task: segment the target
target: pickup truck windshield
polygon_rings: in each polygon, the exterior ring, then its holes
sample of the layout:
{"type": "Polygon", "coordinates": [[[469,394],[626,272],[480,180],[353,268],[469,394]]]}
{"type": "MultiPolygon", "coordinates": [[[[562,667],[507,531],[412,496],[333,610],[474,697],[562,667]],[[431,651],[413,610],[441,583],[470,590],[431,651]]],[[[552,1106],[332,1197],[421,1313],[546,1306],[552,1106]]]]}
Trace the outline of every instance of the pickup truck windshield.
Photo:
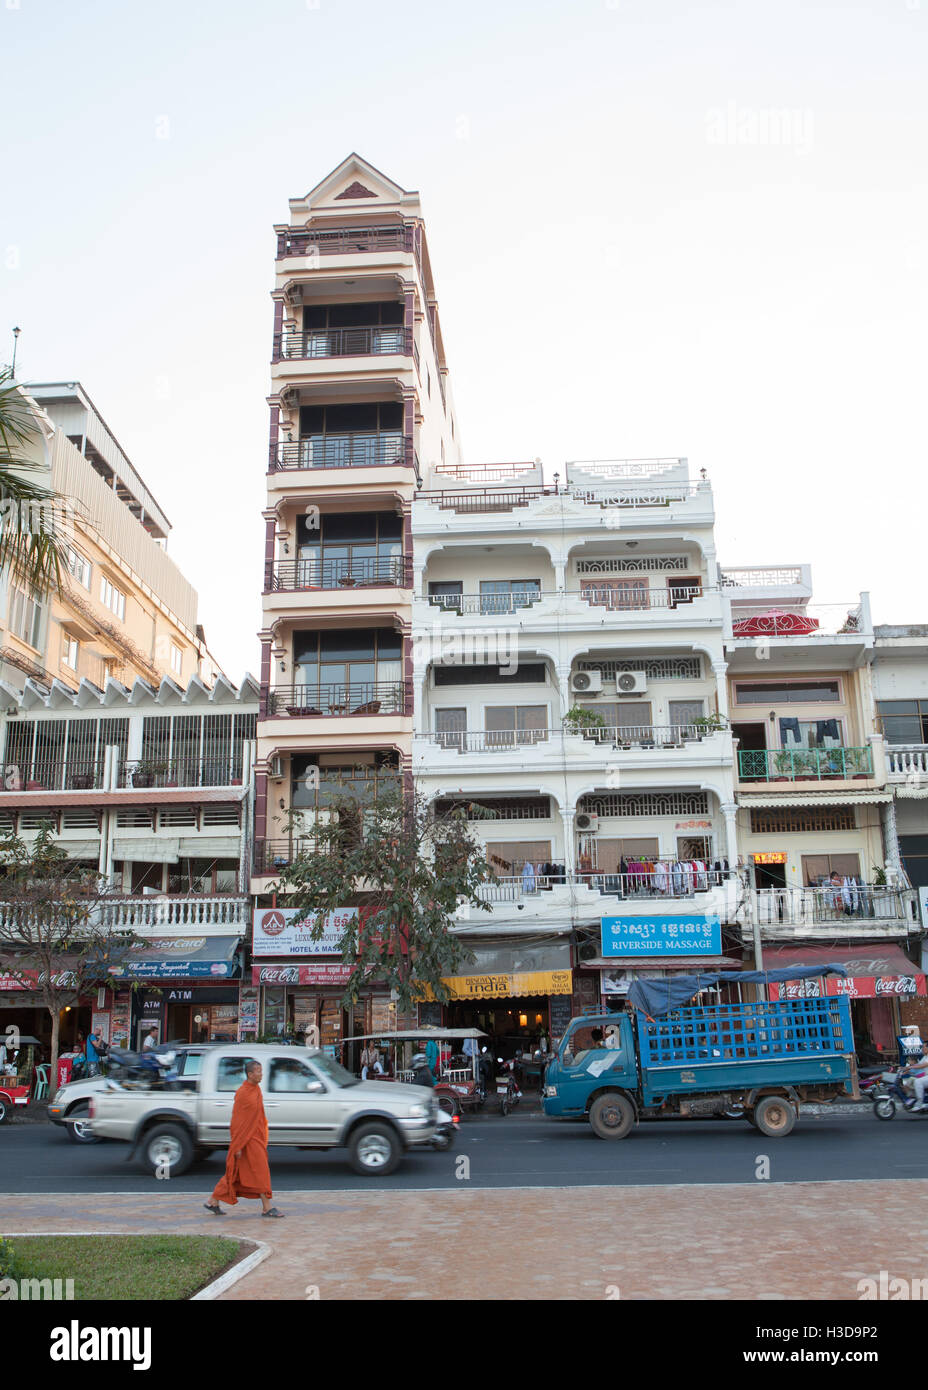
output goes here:
{"type": "Polygon", "coordinates": [[[346,1087],[360,1084],[359,1079],[355,1077],[337,1062],[322,1053],[312,1056],[312,1065],[326,1078],[341,1087],[346,1087]]]}

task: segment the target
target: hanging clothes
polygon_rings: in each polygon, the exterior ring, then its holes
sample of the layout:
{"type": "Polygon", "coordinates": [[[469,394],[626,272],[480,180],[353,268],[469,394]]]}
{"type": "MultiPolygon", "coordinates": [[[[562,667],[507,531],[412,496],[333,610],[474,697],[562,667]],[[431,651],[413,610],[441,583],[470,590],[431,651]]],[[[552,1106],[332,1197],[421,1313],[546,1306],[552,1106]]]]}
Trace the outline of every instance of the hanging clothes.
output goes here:
{"type": "Polygon", "coordinates": [[[526,861],[523,867],[522,876],[522,889],[523,893],[533,893],[535,889],[535,874],[533,865],[530,862],[526,861]]]}

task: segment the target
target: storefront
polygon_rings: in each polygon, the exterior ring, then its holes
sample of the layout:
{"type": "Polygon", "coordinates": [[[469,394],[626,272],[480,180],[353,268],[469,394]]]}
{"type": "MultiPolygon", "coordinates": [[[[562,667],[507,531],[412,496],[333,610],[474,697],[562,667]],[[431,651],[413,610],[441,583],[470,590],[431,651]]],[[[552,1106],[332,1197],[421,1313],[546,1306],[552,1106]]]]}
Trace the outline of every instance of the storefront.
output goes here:
{"type": "Polygon", "coordinates": [[[573,976],[570,947],[566,942],[550,942],[542,944],[467,944],[472,957],[467,966],[468,974],[442,978],[450,997],[448,1003],[440,1007],[429,992],[429,1000],[419,1005],[419,1022],[454,1027],[476,1027],[489,1035],[488,1045],[507,1059],[520,1050],[536,1048],[541,1037],[549,1040],[556,1027],[563,1031],[563,1016],[573,997],[573,976]]]}
{"type": "Polygon", "coordinates": [[[597,1007],[610,1011],[621,1008],[635,977],[663,978],[671,973],[684,972],[740,970],[743,962],[736,954],[723,954],[723,936],[721,920],[717,914],[689,911],[682,905],[674,911],[604,917],[601,922],[601,956],[584,961],[580,970],[589,973],[598,989],[597,1007]]]}
{"type": "Polygon", "coordinates": [[[116,975],[144,982],[142,988],[110,995],[113,1015],[106,1021],[118,1046],[117,1035],[127,1035],[129,1047],[139,1049],[146,1036],[154,1033],[155,1041],[216,1042],[237,1041],[239,1033],[241,962],[239,951],[241,944],[239,936],[209,937],[153,937],[131,955],[130,963],[116,975]]]}
{"type": "Polygon", "coordinates": [[[768,949],[764,951],[764,966],[768,969],[835,964],[847,970],[847,976],[830,975],[768,987],[770,999],[810,996],[846,996],[850,998],[855,1045],[860,1060],[878,1060],[883,1054],[895,1052],[897,1037],[903,1022],[920,1022],[924,1015],[924,1002],[928,997],[925,973],[905,956],[899,945],[882,942],[870,942],[852,946],[803,946],[768,949]]]}
{"type": "MultiPolygon", "coordinates": [[[[37,971],[24,971],[20,974],[0,973],[0,1035],[12,1026],[23,1036],[33,1036],[40,1040],[43,1055],[47,1058],[50,1054],[52,1027],[52,1019],[44,1003],[42,994],[31,986],[37,982],[37,971]]],[[[81,1038],[86,1038],[92,1028],[97,991],[62,1006],[59,1012],[59,1052],[71,1051],[81,1038]]],[[[53,978],[62,992],[62,997],[67,998],[68,983],[74,978],[66,970],[53,978]]]]}

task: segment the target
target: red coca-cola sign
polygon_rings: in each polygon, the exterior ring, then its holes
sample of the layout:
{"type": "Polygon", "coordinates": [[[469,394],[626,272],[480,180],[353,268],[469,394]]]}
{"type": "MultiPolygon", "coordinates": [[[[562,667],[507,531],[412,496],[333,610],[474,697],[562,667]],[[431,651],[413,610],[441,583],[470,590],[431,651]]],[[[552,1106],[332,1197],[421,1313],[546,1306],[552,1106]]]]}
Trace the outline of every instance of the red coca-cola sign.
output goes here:
{"type": "Polygon", "coordinates": [[[337,963],[329,964],[307,964],[283,966],[253,964],[252,983],[259,985],[326,985],[344,985],[351,977],[354,968],[351,964],[337,963]]]}

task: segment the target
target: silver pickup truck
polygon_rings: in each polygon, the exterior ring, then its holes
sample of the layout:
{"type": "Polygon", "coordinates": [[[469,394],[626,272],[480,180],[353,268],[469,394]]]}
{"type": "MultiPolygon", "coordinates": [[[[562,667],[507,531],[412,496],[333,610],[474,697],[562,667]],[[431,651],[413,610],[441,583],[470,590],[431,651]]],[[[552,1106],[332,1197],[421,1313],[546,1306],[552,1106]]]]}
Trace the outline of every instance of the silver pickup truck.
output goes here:
{"type": "Polygon", "coordinates": [[[437,1133],[439,1108],[432,1089],[400,1083],[359,1080],[319,1050],[284,1046],[239,1044],[192,1047],[177,1054],[174,1077],[165,1084],[141,1090],[112,1083],[91,1098],[90,1124],[93,1136],[129,1142],[152,1174],[182,1174],[197,1160],[228,1146],[234,1094],[245,1079],[245,1064],[250,1058],[260,1062],[264,1071],[261,1083],[271,1145],[323,1150],[345,1147],[354,1170],[367,1176],[385,1176],[395,1169],[407,1147],[431,1145],[437,1133]]]}

